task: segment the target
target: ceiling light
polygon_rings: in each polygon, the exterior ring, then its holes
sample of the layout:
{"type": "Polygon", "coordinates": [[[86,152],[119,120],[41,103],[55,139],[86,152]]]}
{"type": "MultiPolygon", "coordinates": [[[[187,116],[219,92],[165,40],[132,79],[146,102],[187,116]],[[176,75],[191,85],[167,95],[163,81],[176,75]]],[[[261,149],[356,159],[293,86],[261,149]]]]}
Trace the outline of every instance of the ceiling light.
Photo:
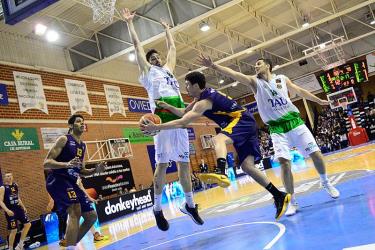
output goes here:
{"type": "Polygon", "coordinates": [[[370,24],[373,25],[375,24],[375,19],[371,21],[370,24]]]}
{"type": "Polygon", "coordinates": [[[255,51],[251,49],[249,50],[248,51],[247,49],[246,54],[249,54],[255,51]]]}
{"type": "Polygon", "coordinates": [[[44,25],[39,23],[35,26],[34,33],[35,31],[35,34],[40,36],[44,35],[47,29],[48,28],[44,25]]]}
{"type": "Polygon", "coordinates": [[[201,22],[199,25],[200,30],[204,32],[209,30],[210,28],[210,27],[207,22],[201,22]]]}
{"type": "Polygon", "coordinates": [[[222,78],[219,82],[220,84],[224,83],[224,80],[222,78]]]}
{"type": "Polygon", "coordinates": [[[301,26],[304,28],[310,27],[308,26],[311,25],[307,22],[306,22],[301,26]]]}
{"type": "Polygon", "coordinates": [[[130,53],[129,53],[128,57],[129,61],[134,62],[136,58],[135,54],[132,52],[130,53]]]}
{"type": "Polygon", "coordinates": [[[46,35],[46,39],[50,42],[54,42],[58,40],[59,38],[59,34],[57,32],[53,30],[49,30],[46,35]]]}
{"type": "Polygon", "coordinates": [[[275,65],[273,68],[276,70],[277,69],[281,66],[279,65],[275,65]]]}
{"type": "Polygon", "coordinates": [[[236,87],[238,85],[238,81],[237,81],[233,83],[232,82],[232,87],[236,87]]]}
{"type": "Polygon", "coordinates": [[[324,49],[326,47],[325,43],[323,43],[319,45],[320,49],[324,49]]]}

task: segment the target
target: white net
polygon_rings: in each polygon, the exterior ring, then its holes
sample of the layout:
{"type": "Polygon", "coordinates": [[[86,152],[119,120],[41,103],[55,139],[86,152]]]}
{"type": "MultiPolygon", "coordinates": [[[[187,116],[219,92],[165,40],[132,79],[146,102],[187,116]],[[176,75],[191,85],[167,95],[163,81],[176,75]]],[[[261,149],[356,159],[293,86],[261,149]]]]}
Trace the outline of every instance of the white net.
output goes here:
{"type": "Polygon", "coordinates": [[[95,23],[108,24],[112,23],[115,9],[115,6],[116,0],[83,0],[83,2],[90,6],[92,8],[93,14],[93,20],[95,23]]]}

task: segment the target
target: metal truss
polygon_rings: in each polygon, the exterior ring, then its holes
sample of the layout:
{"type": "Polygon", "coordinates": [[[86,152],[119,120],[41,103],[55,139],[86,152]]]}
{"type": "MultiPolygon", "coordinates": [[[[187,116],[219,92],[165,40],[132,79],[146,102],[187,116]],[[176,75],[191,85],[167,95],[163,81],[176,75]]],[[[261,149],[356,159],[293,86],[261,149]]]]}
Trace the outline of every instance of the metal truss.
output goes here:
{"type": "MultiPolygon", "coordinates": [[[[297,29],[293,30],[264,42],[251,48],[243,50],[227,57],[219,60],[215,61],[215,63],[221,64],[229,61],[235,58],[242,57],[250,52],[254,50],[265,48],[275,43],[284,41],[286,39],[306,30],[307,29],[302,27],[297,29]]],[[[352,12],[367,6],[368,5],[375,2],[375,0],[369,0],[359,4],[336,13],[337,14],[330,15],[326,17],[314,22],[310,24],[309,28],[313,28],[317,26],[327,22],[335,19],[341,16],[346,15],[352,12]]],[[[301,58],[292,60],[292,61],[285,63],[287,65],[295,63],[304,58],[301,58]]],[[[202,67],[198,70],[202,70],[206,68],[202,67]]],[[[368,35],[370,34],[365,34],[368,35]]]]}
{"type": "MultiPolygon", "coordinates": [[[[194,0],[186,1],[193,5],[206,9],[206,12],[198,16],[196,16],[172,28],[172,32],[174,33],[183,29],[199,21],[225,9],[237,4],[244,0],[234,0],[223,2],[222,0],[220,5],[214,0],[211,1],[212,7],[194,0]]],[[[97,31],[92,34],[92,37],[100,36],[104,36],[110,39],[119,43],[126,44],[125,48],[118,52],[115,52],[111,55],[106,55],[101,58],[97,61],[93,60],[88,64],[82,67],[75,69],[77,71],[86,70],[99,64],[107,62],[120,56],[130,52],[134,50],[133,46],[131,45],[130,41],[125,41],[116,37],[106,34],[101,31],[97,31]]],[[[155,3],[154,5],[162,4],[166,11],[165,15],[168,13],[171,24],[176,24],[178,19],[176,18],[175,13],[172,13],[171,8],[172,2],[168,0],[163,0],[155,3]]],[[[145,46],[160,39],[164,35],[162,31],[156,34],[152,34],[141,42],[142,45],[145,46]]],[[[145,22],[159,24],[159,20],[155,20],[154,18],[150,17],[150,13],[142,13],[142,11],[137,11],[137,16],[145,22]]],[[[118,10],[116,8],[114,19],[116,21],[122,21],[121,16],[118,10]]],[[[87,51],[79,51],[82,53],[78,56],[82,56],[88,59],[84,54],[88,55],[87,51]]],[[[75,53],[70,49],[78,46],[76,44],[68,48],[68,51],[75,53]]],[[[101,44],[96,44],[99,49],[106,45],[101,44]]],[[[77,2],[83,4],[82,2],[75,0],[77,2]]],[[[90,42],[95,41],[95,40],[90,39],[90,42]]],[[[98,54],[100,54],[98,50],[98,54]]]]}

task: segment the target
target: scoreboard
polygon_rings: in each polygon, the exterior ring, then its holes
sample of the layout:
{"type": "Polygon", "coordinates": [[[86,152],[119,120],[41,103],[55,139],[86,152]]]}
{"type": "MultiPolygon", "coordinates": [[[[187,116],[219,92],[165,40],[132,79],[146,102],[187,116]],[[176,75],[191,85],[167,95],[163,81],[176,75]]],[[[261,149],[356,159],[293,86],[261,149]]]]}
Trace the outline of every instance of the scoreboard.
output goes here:
{"type": "Polygon", "coordinates": [[[339,66],[325,72],[318,76],[318,80],[322,87],[325,93],[331,93],[354,86],[356,84],[368,81],[368,76],[367,65],[365,60],[359,61],[339,66]]]}
{"type": "Polygon", "coordinates": [[[3,8],[5,23],[13,25],[19,22],[37,12],[41,10],[58,1],[60,0],[1,0],[1,1],[3,8]]]}

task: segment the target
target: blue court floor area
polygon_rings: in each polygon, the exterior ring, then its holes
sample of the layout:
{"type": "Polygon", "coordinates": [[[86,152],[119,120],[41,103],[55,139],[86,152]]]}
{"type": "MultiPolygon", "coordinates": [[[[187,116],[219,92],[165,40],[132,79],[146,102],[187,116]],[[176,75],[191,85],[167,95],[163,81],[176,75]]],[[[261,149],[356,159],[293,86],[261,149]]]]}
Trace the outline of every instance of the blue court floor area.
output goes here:
{"type": "Polygon", "coordinates": [[[243,249],[256,249],[299,250],[316,249],[320,250],[353,249],[375,249],[375,176],[374,172],[369,172],[363,177],[353,179],[337,185],[341,193],[340,199],[332,200],[325,191],[321,190],[298,196],[298,201],[300,205],[300,212],[290,217],[282,217],[277,223],[274,219],[275,210],[270,201],[264,206],[253,209],[240,210],[228,208],[224,213],[206,213],[202,210],[201,214],[206,223],[202,226],[195,225],[189,217],[185,216],[170,220],[170,229],[166,232],[159,231],[155,226],[105,247],[105,250],[114,249],[168,249],[172,250],[181,249],[202,249],[209,250],[228,249],[232,250],[243,249]]]}

